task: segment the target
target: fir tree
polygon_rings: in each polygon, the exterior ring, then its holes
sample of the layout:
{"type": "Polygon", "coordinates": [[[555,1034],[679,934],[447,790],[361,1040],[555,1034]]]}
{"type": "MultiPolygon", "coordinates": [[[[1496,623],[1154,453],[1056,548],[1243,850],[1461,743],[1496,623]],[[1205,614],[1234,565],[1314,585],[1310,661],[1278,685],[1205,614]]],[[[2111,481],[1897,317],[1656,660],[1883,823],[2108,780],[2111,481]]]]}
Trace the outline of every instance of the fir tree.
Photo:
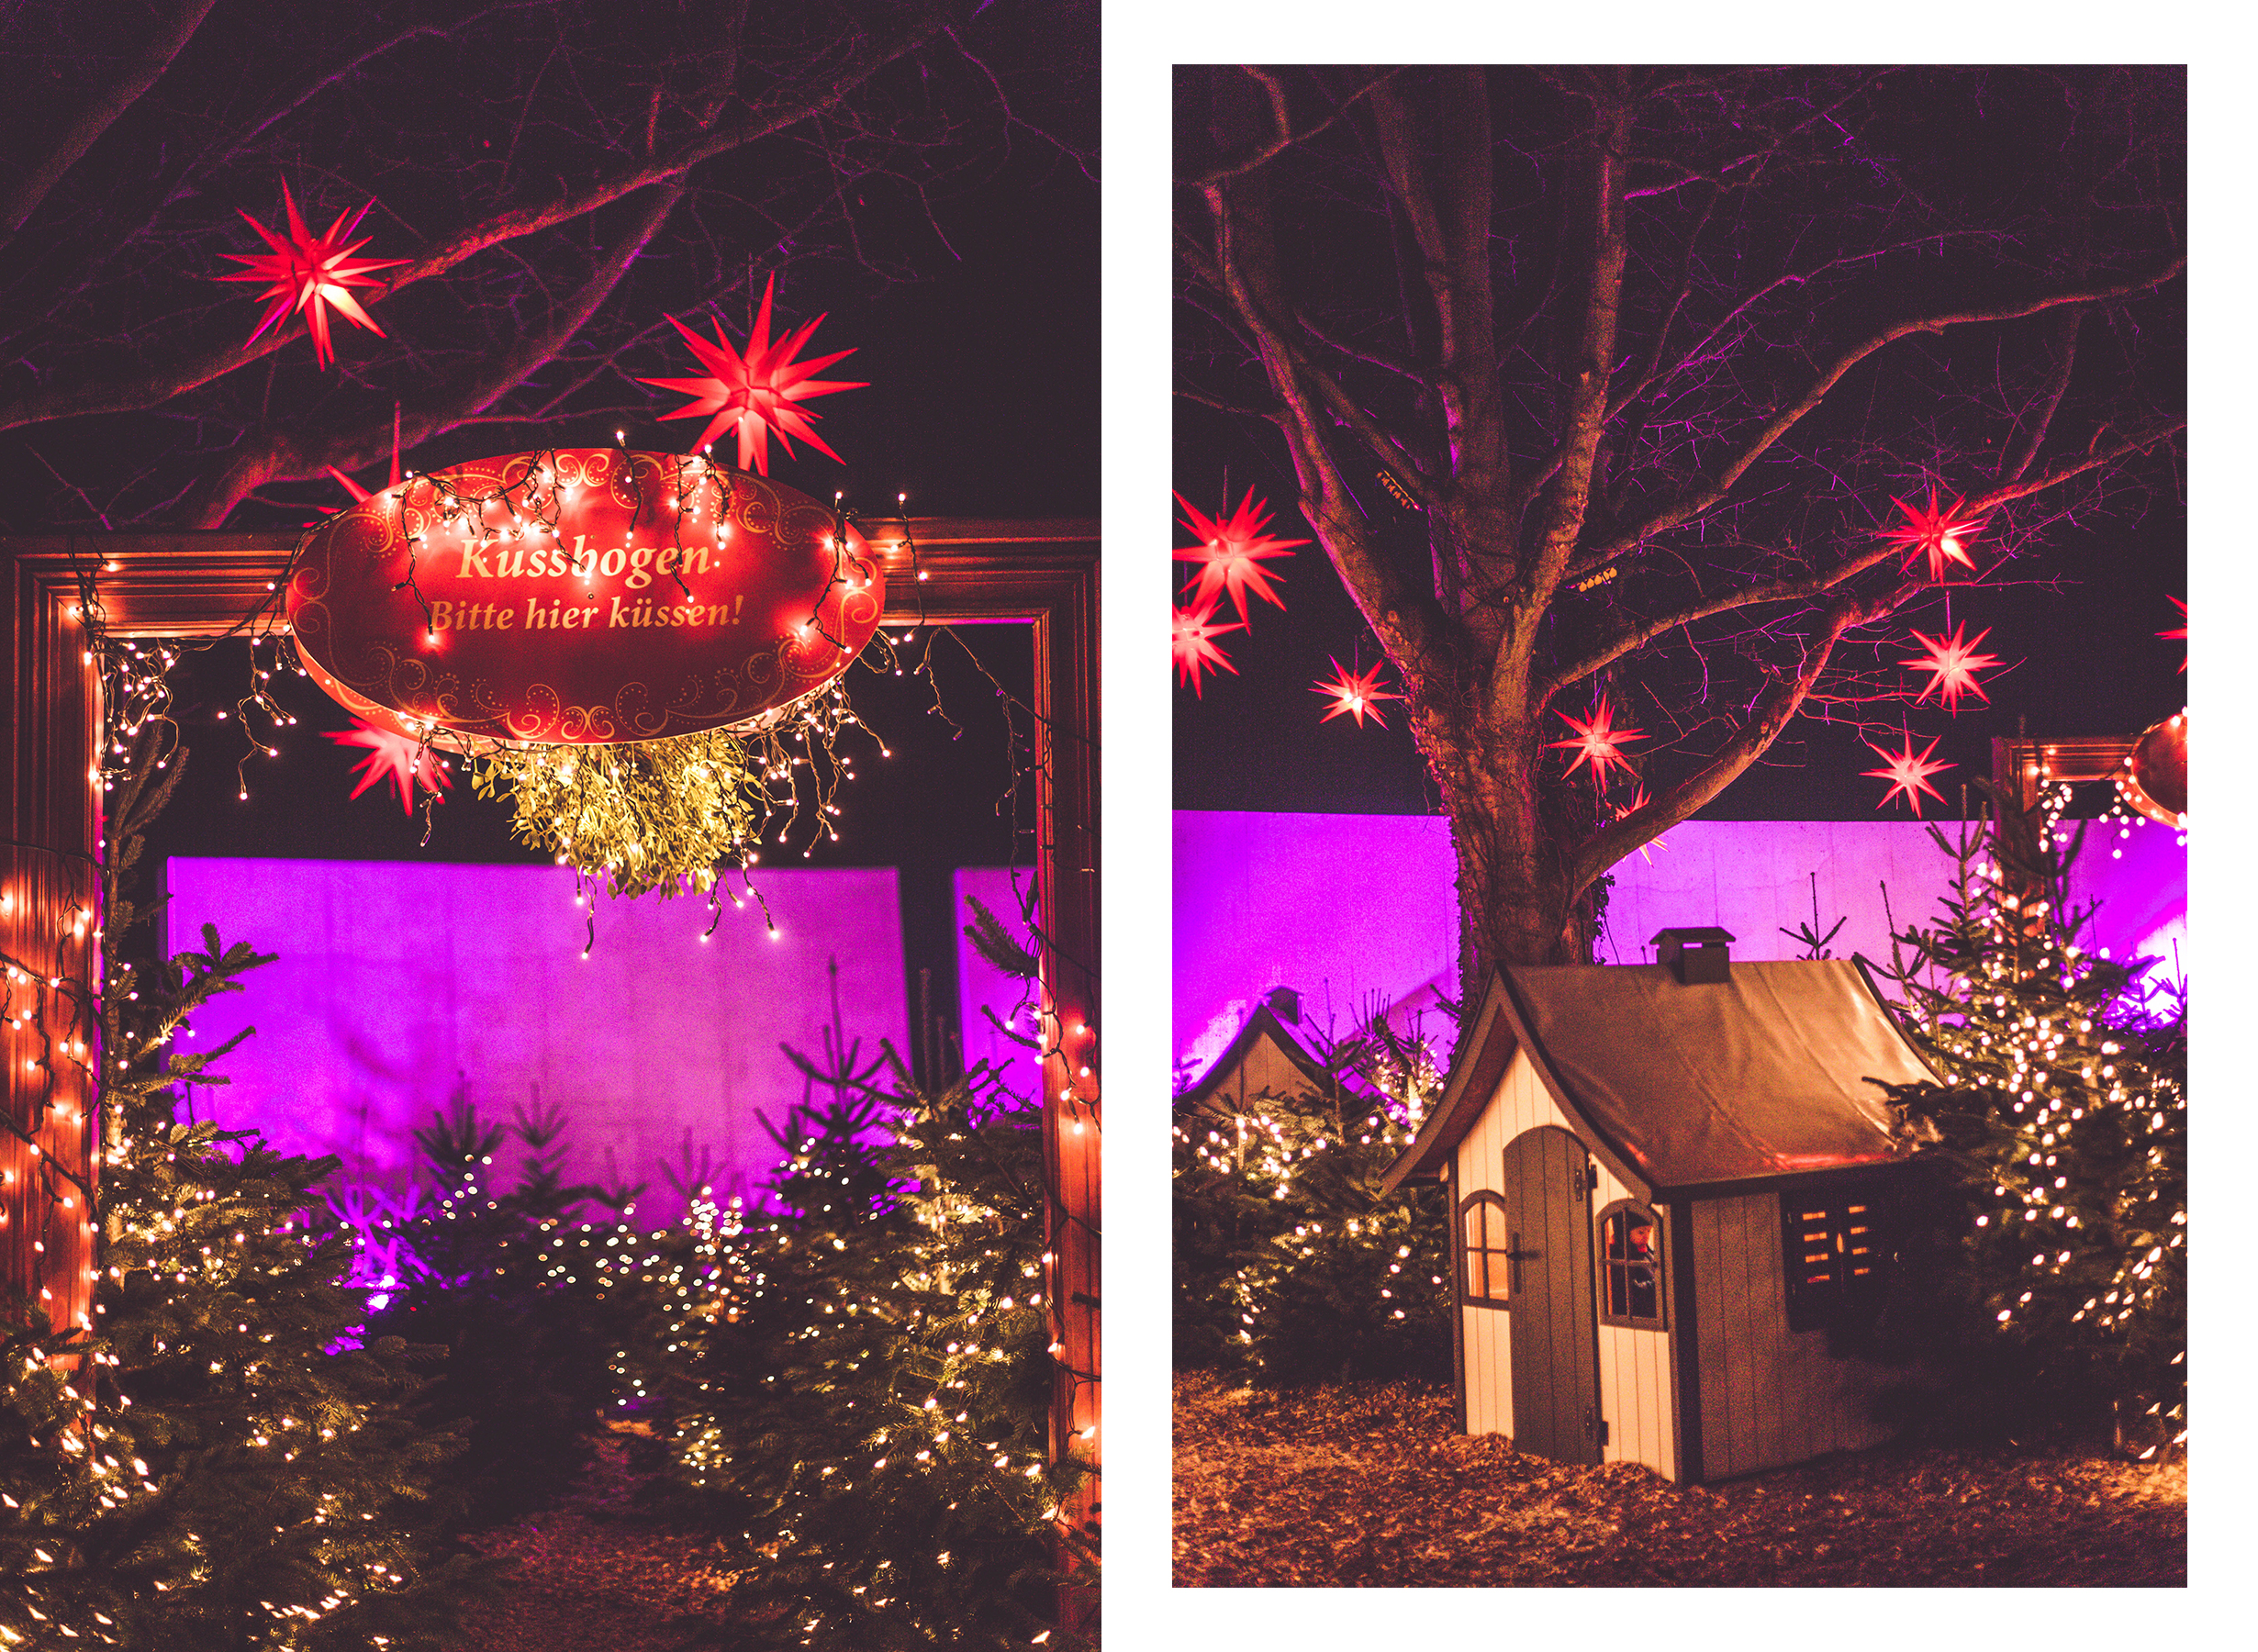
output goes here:
{"type": "Polygon", "coordinates": [[[1045,1461],[1052,1358],[1043,1287],[1043,1154],[1039,1108],[1004,1091],[984,1064],[940,1097],[917,1096],[889,1049],[867,1062],[844,1034],[835,1006],[821,1064],[798,1055],[807,1088],[777,1136],[786,1152],[766,1211],[703,1197],[646,1271],[659,1323],[643,1340],[643,1387],[665,1402],[674,1476],[740,1544],[744,1568],[729,1602],[731,1634],[757,1633],[822,1649],[1072,1645],[1052,1627],[1057,1524],[1079,1470],[1045,1461]]]}
{"type": "Polygon", "coordinates": [[[397,1336],[446,1350],[415,1411],[425,1427],[462,1434],[465,1444],[448,1478],[464,1505],[454,1519],[473,1526],[490,1526],[547,1505],[589,1465],[615,1395],[615,1359],[642,1316],[632,1291],[601,1269],[556,1271],[542,1258],[568,1234],[634,1245],[624,1213],[601,1227],[573,1221],[587,1189],[561,1180],[563,1120],[556,1109],[518,1110],[509,1127],[484,1122],[464,1087],[415,1138],[435,1192],[398,1231],[417,1265],[391,1289],[371,1296],[367,1334],[397,1336]],[[493,1155],[513,1135],[526,1148],[513,1191],[491,1190],[493,1155]]]}
{"type": "Polygon", "coordinates": [[[109,799],[101,934],[100,1180],[90,1191],[97,1223],[95,1329],[59,1341],[36,1319],[11,1324],[0,1345],[6,1386],[0,1407],[0,1632],[10,1645],[106,1644],[184,1652],[241,1647],[443,1646],[470,1565],[429,1563],[431,1477],[459,1443],[412,1427],[403,1408],[421,1384],[399,1337],[350,1353],[329,1352],[363,1316],[343,1284],[344,1247],[309,1233],[305,1212],[335,1162],[279,1155],[252,1133],[179,1121],[180,1090],[226,1082],[209,1068],[248,1033],[193,1055],[170,1047],[191,1016],[271,959],[204,928],[202,950],[133,963],[127,937],[153,913],[127,898],[144,830],[180,777],[180,759],[161,777],[153,738],[140,742],[109,799]]]}
{"type": "Polygon", "coordinates": [[[1996,821],[1951,840],[1933,827],[1930,835],[1958,866],[1939,922],[1902,936],[1915,960],[1897,964],[1915,1039],[1942,1082],[1890,1088],[1907,1131],[1938,1145],[1963,1173],[1965,1296],[1989,1334],[1971,1351],[2013,1375],[2025,1417],[2106,1400],[2144,1457],[2185,1438],[2185,997],[2143,980],[2153,960],[2108,961],[2083,944],[2092,912],[2070,910],[2065,877],[2077,846],[2062,854],[2054,831],[2068,788],[2025,814],[1986,785],[1996,821]]]}
{"type": "Polygon", "coordinates": [[[1441,1190],[1425,1184],[1382,1195],[1381,1178],[1413,1137],[1440,1080],[1422,1042],[1401,1037],[1377,1017],[1365,1033],[1323,1051],[1329,1082],[1315,1095],[1258,1097],[1233,1116],[1187,1115],[1176,1126],[1174,1206],[1178,1362],[1231,1364],[1272,1381],[1447,1375],[1449,1346],[1448,1223],[1441,1190]]]}

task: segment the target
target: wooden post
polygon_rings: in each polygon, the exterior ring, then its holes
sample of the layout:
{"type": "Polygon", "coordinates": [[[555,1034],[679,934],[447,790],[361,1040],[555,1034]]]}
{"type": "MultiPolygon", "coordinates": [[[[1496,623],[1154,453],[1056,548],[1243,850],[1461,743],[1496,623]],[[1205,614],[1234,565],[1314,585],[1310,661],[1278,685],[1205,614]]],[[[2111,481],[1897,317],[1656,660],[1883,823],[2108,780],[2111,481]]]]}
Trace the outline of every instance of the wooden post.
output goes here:
{"type": "MultiPolygon", "coordinates": [[[[1034,711],[1039,726],[1036,875],[1043,1021],[1048,1304],[1056,1348],[1049,1442],[1052,1459],[1076,1458],[1093,1470],[1078,1499],[1061,1512],[1062,1524],[1095,1525],[1100,1514],[1101,1354],[1100,1271],[1101,1118],[1099,1086],[1099,620],[1097,527],[1087,522],[910,522],[924,581],[892,553],[901,525],[883,520],[860,524],[866,539],[887,555],[888,623],[1020,620],[1034,626],[1034,711]]],[[[1062,1627],[1094,1634],[1098,1602],[1094,1587],[1068,1587],[1059,1601],[1062,1627]]]]}

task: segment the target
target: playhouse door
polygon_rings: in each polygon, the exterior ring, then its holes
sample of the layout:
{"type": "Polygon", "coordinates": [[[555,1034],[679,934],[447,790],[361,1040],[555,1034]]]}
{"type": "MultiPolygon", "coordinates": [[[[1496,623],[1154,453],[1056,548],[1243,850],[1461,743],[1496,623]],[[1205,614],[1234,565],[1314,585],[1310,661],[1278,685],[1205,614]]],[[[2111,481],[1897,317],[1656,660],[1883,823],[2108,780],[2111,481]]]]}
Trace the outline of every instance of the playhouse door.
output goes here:
{"type": "Polygon", "coordinates": [[[1511,1247],[1510,1325],[1514,1442],[1517,1449],[1564,1463],[1595,1464],[1601,1461],[1588,1161],[1583,1145],[1567,1131],[1548,1126],[1524,1133],[1504,1149],[1503,1185],[1511,1247]]]}

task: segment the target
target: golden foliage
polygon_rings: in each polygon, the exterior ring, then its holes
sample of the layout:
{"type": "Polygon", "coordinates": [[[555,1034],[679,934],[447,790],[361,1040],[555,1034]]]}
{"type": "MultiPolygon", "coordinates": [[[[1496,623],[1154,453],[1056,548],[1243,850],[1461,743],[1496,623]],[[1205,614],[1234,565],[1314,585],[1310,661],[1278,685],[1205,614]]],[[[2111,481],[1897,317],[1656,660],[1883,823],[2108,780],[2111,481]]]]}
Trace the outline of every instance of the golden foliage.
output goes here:
{"type": "Polygon", "coordinates": [[[613,896],[707,892],[725,867],[755,865],[763,842],[785,840],[803,815],[813,816],[814,831],[835,837],[833,794],[840,779],[853,777],[852,762],[835,751],[835,738],[845,727],[863,727],[836,684],[800,702],[786,718],[750,732],[715,730],[654,742],[495,749],[472,758],[471,776],[477,796],[511,799],[514,835],[597,880],[613,896]]]}

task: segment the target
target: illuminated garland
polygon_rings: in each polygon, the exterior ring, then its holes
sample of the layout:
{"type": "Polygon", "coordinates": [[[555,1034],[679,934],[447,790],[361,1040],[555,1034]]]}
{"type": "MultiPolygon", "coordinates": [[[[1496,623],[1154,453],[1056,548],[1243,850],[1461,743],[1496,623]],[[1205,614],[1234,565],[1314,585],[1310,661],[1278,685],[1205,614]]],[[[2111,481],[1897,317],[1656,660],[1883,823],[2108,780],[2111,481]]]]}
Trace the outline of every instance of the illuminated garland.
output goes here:
{"type": "Polygon", "coordinates": [[[2143,987],[2131,962],[2113,963],[2077,941],[2088,915],[2066,910],[2062,820],[2072,791],[2066,784],[2047,787],[2022,843],[2013,822],[1993,833],[1981,858],[1976,835],[1946,845],[1961,863],[1941,923],[1908,935],[1920,966],[1899,966],[1919,1044],[1946,1082],[1890,1088],[1911,1126],[1937,1138],[1980,1178],[1970,1252],[1995,1324],[2036,1350],[2049,1368],[2088,1360],[2163,1425],[2160,1446],[2184,1444],[2186,1274],[2185,1007],[2173,987],[2143,987]]]}
{"type": "Polygon", "coordinates": [[[1262,1105],[1219,1115],[1190,1111],[1174,1130],[1179,1357],[1213,1356],[1276,1380],[1329,1375],[1347,1363],[1376,1376],[1417,1368],[1449,1348],[1448,1225],[1432,1189],[1424,1185],[1381,1196],[1379,1178],[1412,1140],[1443,1082],[1425,1042],[1391,1036],[1357,1041],[1332,1053],[1336,1072],[1352,1065],[1381,1095],[1377,1103],[1337,1086],[1329,1096],[1261,1097],[1262,1105]]]}

